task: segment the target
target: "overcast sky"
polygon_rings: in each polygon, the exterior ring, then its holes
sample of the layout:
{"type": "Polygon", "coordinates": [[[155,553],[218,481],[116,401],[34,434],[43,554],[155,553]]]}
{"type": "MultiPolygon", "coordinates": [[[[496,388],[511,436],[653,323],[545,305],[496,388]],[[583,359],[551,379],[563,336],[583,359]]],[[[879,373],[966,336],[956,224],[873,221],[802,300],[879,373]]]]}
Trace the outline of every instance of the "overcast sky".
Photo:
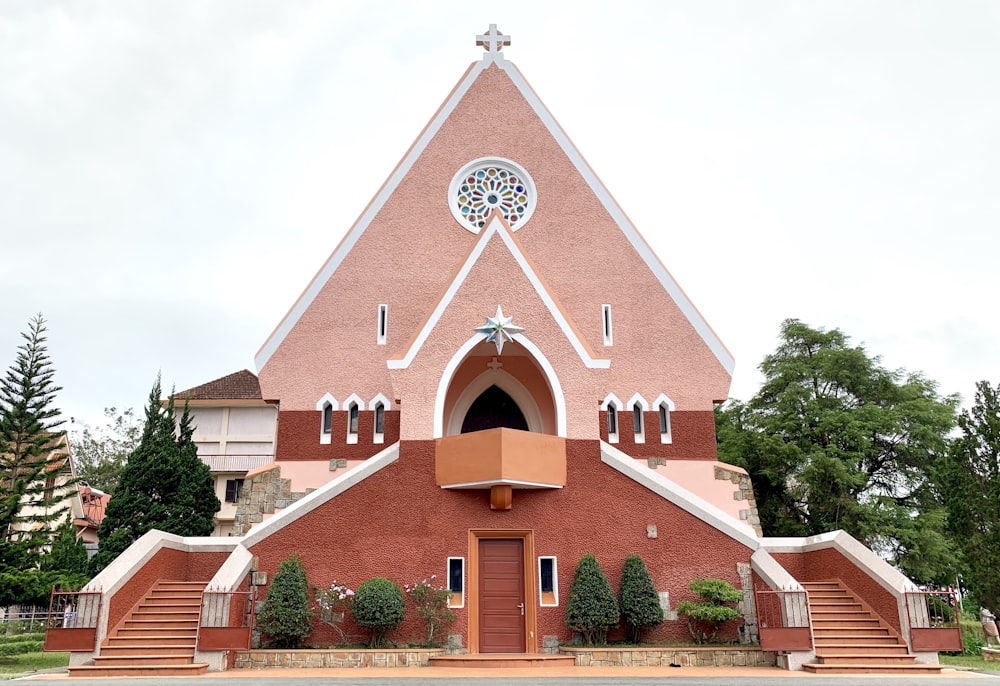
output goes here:
{"type": "Polygon", "coordinates": [[[776,345],[780,321],[794,316],[815,327],[840,328],[891,367],[923,372],[945,392],[971,397],[977,380],[1000,381],[1000,286],[998,282],[1000,178],[1000,2],[848,2],[537,2],[184,2],[0,0],[0,368],[10,365],[30,316],[45,314],[62,413],[94,422],[106,406],[141,407],[159,370],[166,388],[184,389],[244,368],[346,232],[472,61],[482,55],[474,40],[492,21],[514,41],[506,50],[610,191],[737,359],[731,395],[747,400],[761,383],[757,365],[776,345]]]}

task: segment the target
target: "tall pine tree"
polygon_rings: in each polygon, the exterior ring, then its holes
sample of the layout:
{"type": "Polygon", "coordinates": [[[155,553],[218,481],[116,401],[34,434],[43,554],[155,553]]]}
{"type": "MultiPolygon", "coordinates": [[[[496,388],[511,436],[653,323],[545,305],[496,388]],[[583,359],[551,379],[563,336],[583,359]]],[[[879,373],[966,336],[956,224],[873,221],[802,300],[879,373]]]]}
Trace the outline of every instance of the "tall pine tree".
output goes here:
{"type": "Polygon", "coordinates": [[[20,346],[14,362],[0,381],[0,570],[23,572],[35,569],[43,552],[54,538],[53,523],[66,516],[65,506],[60,506],[73,484],[72,479],[56,486],[55,478],[65,465],[67,455],[61,448],[63,434],[57,431],[61,423],[58,410],[54,405],[56,393],[62,389],[53,383],[54,372],[47,353],[44,318],[39,314],[30,321],[28,331],[21,334],[25,342],[20,346]]]}
{"type": "Polygon", "coordinates": [[[214,516],[221,507],[208,466],[199,459],[192,438],[194,429],[188,408],[185,404],[179,431],[175,419],[175,409],[172,396],[165,408],[160,401],[161,387],[159,376],[151,391],[145,413],[145,422],[139,443],[126,462],[113,497],[109,500],[105,517],[99,528],[99,551],[93,562],[97,570],[104,568],[141,536],[153,529],[185,536],[208,536],[214,530],[214,516]]]}

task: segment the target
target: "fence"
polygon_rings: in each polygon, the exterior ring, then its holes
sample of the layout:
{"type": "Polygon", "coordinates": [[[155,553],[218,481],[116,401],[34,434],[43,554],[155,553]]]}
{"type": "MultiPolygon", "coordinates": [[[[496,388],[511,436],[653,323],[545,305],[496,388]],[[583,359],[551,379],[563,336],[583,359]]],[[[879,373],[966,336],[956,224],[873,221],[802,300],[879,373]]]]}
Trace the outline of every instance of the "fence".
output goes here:
{"type": "Polygon", "coordinates": [[[255,591],[221,591],[208,589],[202,593],[201,615],[198,632],[198,649],[202,651],[213,651],[249,649],[254,620],[255,591]]]}
{"type": "Polygon", "coordinates": [[[951,587],[905,591],[905,600],[912,652],[960,651],[963,649],[960,623],[961,607],[957,590],[951,587]]]}
{"type": "Polygon", "coordinates": [[[60,592],[53,590],[46,619],[46,633],[44,647],[44,651],[68,651],[89,652],[95,649],[98,624],[103,593],[99,592],[60,592]]]}
{"type": "Polygon", "coordinates": [[[761,648],[766,651],[803,651],[812,650],[812,640],[808,596],[806,590],[759,590],[755,591],[761,648]]]}

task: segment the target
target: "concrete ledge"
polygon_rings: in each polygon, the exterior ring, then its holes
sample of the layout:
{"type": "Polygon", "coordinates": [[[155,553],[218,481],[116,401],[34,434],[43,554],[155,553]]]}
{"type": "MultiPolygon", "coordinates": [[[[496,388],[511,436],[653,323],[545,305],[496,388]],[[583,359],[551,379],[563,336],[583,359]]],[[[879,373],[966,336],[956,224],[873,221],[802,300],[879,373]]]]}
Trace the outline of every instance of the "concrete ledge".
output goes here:
{"type": "Polygon", "coordinates": [[[430,658],[445,655],[447,650],[443,649],[409,649],[387,650],[341,649],[258,650],[236,651],[234,669],[287,668],[372,668],[425,667],[430,665],[430,658]]]}
{"type": "Polygon", "coordinates": [[[985,661],[1000,662],[1000,649],[987,647],[983,647],[981,650],[981,655],[985,661]]]}
{"type": "Polygon", "coordinates": [[[776,663],[776,653],[771,651],[763,651],[758,648],[726,647],[694,647],[580,648],[562,646],[559,653],[575,656],[575,666],[612,667],[641,667],[645,666],[656,667],[671,665],[709,667],[732,667],[736,666],[761,667],[774,667],[776,663]]]}

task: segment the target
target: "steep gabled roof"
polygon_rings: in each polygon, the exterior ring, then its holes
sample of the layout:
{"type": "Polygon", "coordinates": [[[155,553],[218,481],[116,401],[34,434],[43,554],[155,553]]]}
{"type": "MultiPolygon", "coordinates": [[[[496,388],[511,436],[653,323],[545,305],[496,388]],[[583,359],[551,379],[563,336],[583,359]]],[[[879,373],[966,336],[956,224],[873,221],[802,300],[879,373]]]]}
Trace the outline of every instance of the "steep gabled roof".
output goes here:
{"type": "Polygon", "coordinates": [[[262,394],[257,376],[249,370],[242,370],[189,389],[175,393],[173,397],[178,400],[262,400],[262,394]]]}
{"type": "Polygon", "coordinates": [[[502,53],[491,50],[485,53],[483,59],[471,66],[365,210],[293,306],[257,353],[255,360],[258,370],[262,369],[328,282],[417,161],[476,81],[488,68],[495,67],[503,71],[515,86],[635,250],[728,374],[732,375],[734,359],[650,248],[521,74],[512,63],[505,60],[502,53]]]}

